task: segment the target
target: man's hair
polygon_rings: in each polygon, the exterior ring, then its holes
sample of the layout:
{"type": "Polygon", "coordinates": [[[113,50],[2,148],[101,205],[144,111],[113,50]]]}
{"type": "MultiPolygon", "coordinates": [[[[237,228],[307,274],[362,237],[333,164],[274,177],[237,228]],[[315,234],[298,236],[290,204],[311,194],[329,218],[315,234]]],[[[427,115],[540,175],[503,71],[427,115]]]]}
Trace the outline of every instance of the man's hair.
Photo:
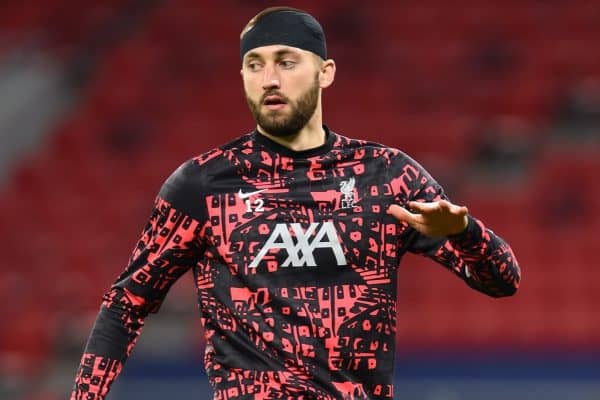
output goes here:
{"type": "Polygon", "coordinates": [[[246,25],[242,31],[240,35],[240,41],[249,30],[250,30],[265,16],[275,12],[284,11],[292,11],[301,13],[308,14],[306,11],[291,7],[281,6],[274,7],[270,7],[263,10],[254,16],[246,25]]]}

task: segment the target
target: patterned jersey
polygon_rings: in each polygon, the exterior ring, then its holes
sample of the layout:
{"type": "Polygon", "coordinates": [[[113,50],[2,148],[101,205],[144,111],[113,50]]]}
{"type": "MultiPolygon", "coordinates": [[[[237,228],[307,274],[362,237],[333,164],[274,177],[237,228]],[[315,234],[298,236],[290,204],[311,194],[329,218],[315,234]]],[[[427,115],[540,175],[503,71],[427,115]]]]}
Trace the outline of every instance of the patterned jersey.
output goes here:
{"type": "Polygon", "coordinates": [[[294,152],[255,131],[182,164],[166,181],[160,191],[151,216],[126,268],[106,294],[79,367],[71,399],[103,399],[132,349],[148,312],[156,312],[172,284],[189,269],[193,271],[206,342],[205,367],[216,399],[393,399],[397,276],[399,263],[406,252],[420,253],[442,264],[473,288],[494,297],[512,295],[519,285],[520,271],[510,246],[471,215],[465,232],[445,238],[428,238],[386,213],[390,204],[406,205],[410,201],[435,201],[446,197],[442,189],[421,166],[401,151],[375,143],[350,139],[326,129],[326,143],[316,149],[294,152]]]}

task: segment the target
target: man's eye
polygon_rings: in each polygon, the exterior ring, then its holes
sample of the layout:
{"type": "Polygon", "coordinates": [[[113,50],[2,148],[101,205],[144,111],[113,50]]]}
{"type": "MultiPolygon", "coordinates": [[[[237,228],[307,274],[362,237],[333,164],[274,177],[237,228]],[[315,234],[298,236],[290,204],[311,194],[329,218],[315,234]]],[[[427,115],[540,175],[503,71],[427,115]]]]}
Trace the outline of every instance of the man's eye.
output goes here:
{"type": "Polygon", "coordinates": [[[256,62],[252,62],[247,65],[248,69],[250,69],[252,71],[257,71],[260,67],[260,63],[256,62]]]}
{"type": "Polygon", "coordinates": [[[296,63],[292,61],[281,61],[280,64],[283,68],[292,68],[296,63]]]}

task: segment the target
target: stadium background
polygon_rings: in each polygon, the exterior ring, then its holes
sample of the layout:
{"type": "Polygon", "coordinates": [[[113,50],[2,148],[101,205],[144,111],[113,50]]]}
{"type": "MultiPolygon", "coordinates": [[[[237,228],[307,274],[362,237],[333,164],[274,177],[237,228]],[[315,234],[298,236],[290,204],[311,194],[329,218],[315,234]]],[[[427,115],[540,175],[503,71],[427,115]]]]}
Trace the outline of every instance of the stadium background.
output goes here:
{"type": "MultiPolygon", "coordinates": [[[[404,260],[399,282],[397,398],[421,400],[494,399],[600,399],[600,240],[600,2],[580,0],[516,1],[310,1],[289,4],[310,11],[322,22],[327,35],[330,55],[338,64],[337,82],[324,93],[324,120],[334,131],[399,147],[420,161],[444,186],[454,201],[463,204],[512,244],[525,274],[519,294],[499,301],[477,294],[434,263],[411,256],[404,260]]],[[[244,100],[239,72],[238,33],[250,17],[272,2],[220,0],[127,1],[109,0],[7,0],[0,2],[0,395],[2,399],[52,400],[66,397],[103,293],[125,265],[162,182],[182,161],[250,130],[254,124],[244,100]]],[[[203,347],[190,274],[174,287],[160,313],[147,319],[142,336],[113,391],[111,399],[206,399],[210,394],[201,363],[203,347]]]]}

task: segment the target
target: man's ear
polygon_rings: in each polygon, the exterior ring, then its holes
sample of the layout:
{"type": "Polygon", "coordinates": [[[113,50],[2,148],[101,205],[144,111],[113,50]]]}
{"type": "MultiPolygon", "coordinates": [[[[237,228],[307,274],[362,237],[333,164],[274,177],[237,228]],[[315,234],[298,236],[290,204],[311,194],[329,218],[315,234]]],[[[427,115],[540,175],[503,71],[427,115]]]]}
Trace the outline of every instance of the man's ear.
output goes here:
{"type": "Polygon", "coordinates": [[[320,88],[327,88],[333,84],[335,78],[336,66],[335,62],[331,59],[326,59],[328,60],[323,61],[320,67],[320,76],[319,78],[320,88]]]}

